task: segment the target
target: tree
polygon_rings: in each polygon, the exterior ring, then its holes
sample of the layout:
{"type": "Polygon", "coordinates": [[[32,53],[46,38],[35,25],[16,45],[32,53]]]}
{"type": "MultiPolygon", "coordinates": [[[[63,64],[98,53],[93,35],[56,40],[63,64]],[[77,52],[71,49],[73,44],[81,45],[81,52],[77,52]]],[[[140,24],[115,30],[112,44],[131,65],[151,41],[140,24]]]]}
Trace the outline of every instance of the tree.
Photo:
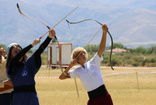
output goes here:
{"type": "Polygon", "coordinates": [[[99,45],[88,45],[83,47],[85,48],[87,52],[97,52],[99,48],[99,45]]]}
{"type": "Polygon", "coordinates": [[[135,53],[139,53],[144,54],[148,51],[145,50],[147,49],[141,46],[139,47],[138,47],[134,49],[130,49],[129,48],[130,52],[135,53]]]}
{"type": "Polygon", "coordinates": [[[2,44],[0,44],[0,47],[4,48],[5,51],[7,49],[6,45],[2,44]]]}
{"type": "Polygon", "coordinates": [[[54,37],[52,40],[52,43],[58,42],[57,41],[54,37]]]}
{"type": "Polygon", "coordinates": [[[144,53],[146,53],[146,49],[143,47],[141,46],[137,48],[136,51],[138,53],[146,54],[144,53]]]}
{"type": "MultiPolygon", "coordinates": [[[[113,45],[113,49],[116,48],[124,48],[124,46],[120,43],[114,43],[113,45]]],[[[110,48],[108,49],[111,49],[111,45],[110,48]]]]}
{"type": "Polygon", "coordinates": [[[147,51],[148,54],[156,53],[156,46],[151,46],[151,48],[148,48],[147,51]]]}

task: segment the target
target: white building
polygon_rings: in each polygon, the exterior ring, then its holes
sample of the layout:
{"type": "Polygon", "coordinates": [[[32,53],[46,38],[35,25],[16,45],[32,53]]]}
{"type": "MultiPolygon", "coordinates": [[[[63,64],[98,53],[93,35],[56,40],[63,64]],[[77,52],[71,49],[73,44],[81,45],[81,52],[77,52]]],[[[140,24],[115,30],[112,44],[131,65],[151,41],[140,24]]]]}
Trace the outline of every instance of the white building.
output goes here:
{"type": "Polygon", "coordinates": [[[72,43],[60,43],[60,50],[59,52],[59,47],[57,43],[50,43],[47,48],[47,65],[53,68],[58,67],[60,67],[60,61],[62,65],[62,67],[66,68],[67,67],[68,67],[71,61],[72,46],[72,43]]]}

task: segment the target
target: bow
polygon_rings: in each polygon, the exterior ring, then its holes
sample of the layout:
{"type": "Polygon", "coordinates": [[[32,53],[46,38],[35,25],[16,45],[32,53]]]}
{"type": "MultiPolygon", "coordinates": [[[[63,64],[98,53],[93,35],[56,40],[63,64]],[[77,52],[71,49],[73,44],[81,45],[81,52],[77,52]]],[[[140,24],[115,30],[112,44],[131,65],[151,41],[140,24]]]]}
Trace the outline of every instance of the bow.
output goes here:
{"type": "MultiPolygon", "coordinates": [[[[19,5],[18,4],[17,2],[17,7],[20,14],[28,18],[38,21],[42,23],[49,29],[51,29],[47,24],[42,21],[38,19],[33,18],[28,16],[23,13],[22,12],[20,9],[19,5]]],[[[55,27],[61,22],[74,11],[80,6],[78,6],[68,14],[55,25],[51,28],[54,28],[55,27]]],[[[64,74],[62,67],[61,57],[59,57],[59,62],[62,74],[63,72],[64,74]]],[[[61,50],[60,49],[60,45],[58,40],[56,36],[55,37],[55,38],[57,42],[59,49],[59,54],[61,50]]],[[[49,31],[48,31],[38,39],[42,39],[42,37],[46,35],[49,31]]],[[[76,81],[75,80],[76,90],[77,88],[77,92],[78,94],[78,90],[76,81]]],[[[68,76],[69,78],[69,76],[65,74],[67,78],[68,76]]],[[[79,98],[79,95],[78,96],[79,98]]]]}
{"type": "MultiPolygon", "coordinates": [[[[17,2],[17,7],[20,14],[28,18],[38,21],[42,23],[49,29],[50,29],[50,28],[47,24],[42,21],[41,20],[30,17],[21,12],[20,8],[17,2]]],[[[61,22],[74,11],[80,6],[78,6],[73,10],[61,20],[56,24],[52,27],[53,29],[55,27],[61,22]]],[[[40,39],[48,33],[49,31],[46,32],[46,33],[39,38],[40,39]]],[[[55,37],[57,41],[57,37],[55,35],[55,37]]]]}
{"type": "MultiPolygon", "coordinates": [[[[82,22],[91,20],[94,21],[102,26],[103,24],[96,20],[90,19],[86,19],[81,21],[75,22],[70,22],[67,20],[66,19],[67,23],[72,24],[77,24],[82,22]]],[[[111,39],[111,46],[110,59],[110,65],[112,70],[114,70],[113,66],[112,68],[111,58],[113,46],[113,39],[111,34],[110,33],[108,29],[108,33],[111,39]]],[[[87,44],[88,45],[91,41],[97,34],[100,30],[102,28],[100,28],[92,38],[87,44]]],[[[77,56],[78,57],[81,53],[77,56]]]]}

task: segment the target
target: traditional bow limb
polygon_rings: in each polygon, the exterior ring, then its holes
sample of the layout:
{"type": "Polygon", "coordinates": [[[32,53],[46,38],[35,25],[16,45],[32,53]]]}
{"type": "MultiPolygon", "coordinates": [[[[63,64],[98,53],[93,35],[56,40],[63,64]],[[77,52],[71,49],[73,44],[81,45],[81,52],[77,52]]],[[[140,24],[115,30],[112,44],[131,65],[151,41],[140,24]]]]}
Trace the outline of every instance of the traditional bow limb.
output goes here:
{"type": "MultiPolygon", "coordinates": [[[[111,62],[111,58],[113,46],[113,39],[111,34],[110,34],[109,30],[107,30],[109,35],[111,39],[111,46],[110,59],[110,65],[112,70],[114,70],[114,69],[111,62]]],[[[96,20],[90,19],[86,19],[81,21],[75,22],[68,22],[70,21],[66,20],[69,24],[74,24],[81,23],[82,22],[91,20],[94,21],[102,26],[103,24],[96,20]]],[[[95,36],[92,38],[93,39],[95,36]]],[[[91,41],[91,40],[90,39],[90,41],[91,41]]],[[[87,45],[88,45],[88,44],[87,43],[87,45]]]]}
{"type": "MultiPolygon", "coordinates": [[[[41,20],[30,17],[24,14],[21,10],[18,3],[17,2],[17,7],[20,14],[28,18],[38,21],[42,23],[49,29],[50,29],[50,28],[47,24],[42,21],[41,20]]],[[[52,27],[53,29],[55,27],[67,17],[74,11],[80,6],[78,6],[67,15],[56,24],[52,27]]],[[[48,33],[49,32],[48,30],[45,34],[40,37],[40,39],[48,33]]],[[[57,39],[56,35],[55,38],[57,39]]]]}
{"type": "MultiPolygon", "coordinates": [[[[50,29],[50,28],[47,24],[40,20],[33,18],[30,17],[21,12],[20,8],[17,2],[17,7],[20,14],[27,17],[28,18],[38,21],[42,23],[49,29],[50,29]]],[[[68,14],[55,25],[51,28],[53,28],[55,27],[61,22],[74,11],[80,6],[78,6],[68,14]]],[[[59,57],[59,62],[62,74],[63,72],[64,74],[62,67],[61,57],[59,57]]],[[[56,36],[55,35],[55,40],[56,38],[57,42],[59,49],[59,55],[61,50],[60,49],[60,45],[58,40],[56,36]]],[[[75,84],[77,92],[78,98],[79,96],[78,88],[77,83],[75,79],[75,84]]],[[[42,39],[42,37],[46,35],[49,31],[48,31],[38,39],[42,39]]],[[[69,76],[65,74],[67,76],[65,77],[71,78],[69,76]]]]}
{"type": "Polygon", "coordinates": [[[18,3],[17,2],[17,6],[19,13],[23,15],[28,18],[38,21],[42,23],[48,27],[48,25],[42,21],[41,20],[30,17],[21,12],[20,8],[18,3]]]}
{"type": "MultiPolygon", "coordinates": [[[[94,35],[87,44],[86,46],[89,45],[89,44],[97,34],[101,29],[101,27],[94,35]]],[[[75,60],[84,52],[81,51],[77,56],[75,59],[75,60]]]]}
{"type": "MultiPolygon", "coordinates": [[[[74,11],[80,6],[78,6],[68,14],[61,20],[55,25],[51,28],[54,28],[55,27],[61,22],[74,11]]],[[[45,33],[42,37],[48,33],[49,31],[45,33]]],[[[49,28],[50,28],[50,27],[49,26],[49,28]]]]}
{"type": "Polygon", "coordinates": [[[81,21],[75,22],[69,22],[67,19],[66,21],[71,24],[77,24],[82,22],[91,20],[96,22],[101,25],[104,25],[99,22],[99,21],[91,19],[86,19],[81,21]]]}
{"type": "MultiPolygon", "coordinates": [[[[47,24],[42,21],[41,20],[30,17],[24,14],[21,10],[18,3],[17,2],[17,7],[20,14],[28,18],[38,21],[42,23],[49,29],[51,29],[47,24]]],[[[62,19],[55,25],[51,28],[54,28],[55,27],[61,22],[74,11],[80,6],[78,6],[67,15],[62,19]]],[[[60,50],[60,45],[58,40],[56,36],[55,35],[55,40],[56,38],[58,46],[59,48],[59,52],[60,50]]],[[[61,60],[60,63],[59,62],[61,69],[62,73],[63,73],[61,60]]],[[[50,31],[47,31],[44,35],[39,38],[40,39],[48,33],[50,31]]]]}
{"type": "Polygon", "coordinates": [[[110,57],[110,61],[111,69],[114,70],[114,69],[111,62],[111,58],[113,46],[113,40],[112,36],[108,30],[108,33],[111,39],[111,48],[110,57]]]}

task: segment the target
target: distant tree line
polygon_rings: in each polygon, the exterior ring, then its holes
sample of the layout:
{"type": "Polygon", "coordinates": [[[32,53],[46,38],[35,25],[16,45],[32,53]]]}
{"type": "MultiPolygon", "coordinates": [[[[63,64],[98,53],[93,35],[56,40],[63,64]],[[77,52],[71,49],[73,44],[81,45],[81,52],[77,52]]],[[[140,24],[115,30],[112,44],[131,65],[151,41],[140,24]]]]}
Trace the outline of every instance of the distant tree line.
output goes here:
{"type": "MultiPolygon", "coordinates": [[[[156,45],[154,46],[149,47],[151,48],[145,48],[141,46],[136,48],[128,48],[124,47],[121,43],[114,43],[113,45],[113,49],[116,48],[120,48],[125,49],[130,51],[130,53],[134,53],[147,54],[151,54],[156,53],[156,45]]],[[[99,48],[99,45],[88,45],[83,48],[85,48],[87,52],[97,52],[99,48]]],[[[111,49],[111,47],[106,47],[105,51],[106,50],[111,49]]]]}
{"type": "MultiPolygon", "coordinates": [[[[156,46],[152,46],[149,48],[140,47],[134,48],[129,49],[125,47],[120,43],[114,43],[114,44],[113,48],[117,48],[116,47],[125,49],[131,51],[128,53],[120,53],[112,54],[112,59],[111,59],[113,67],[114,66],[132,66],[139,67],[137,66],[148,67],[156,67],[156,46]]],[[[88,53],[88,60],[90,60],[98,50],[99,49],[99,45],[90,45],[83,47],[86,49],[88,53]]],[[[101,63],[102,65],[106,66],[110,66],[110,54],[108,53],[103,53],[102,56],[104,57],[101,63]]],[[[42,63],[43,65],[46,64],[47,57],[47,53],[43,53],[42,56],[42,63]]],[[[3,44],[0,44],[0,47],[3,47],[6,51],[7,47],[3,44]]],[[[28,56],[31,55],[32,52],[33,54],[33,50],[30,50],[28,54],[28,56]]],[[[110,47],[106,47],[105,50],[111,49],[110,48],[110,47]]]]}
{"type": "Polygon", "coordinates": [[[148,54],[152,54],[156,53],[156,46],[151,46],[150,48],[146,48],[139,46],[141,47],[139,47],[135,49],[130,49],[131,53],[135,53],[148,54]]]}
{"type": "MultiPolygon", "coordinates": [[[[120,48],[125,49],[131,51],[128,53],[122,53],[112,54],[112,59],[111,59],[113,67],[114,66],[134,66],[136,67],[138,66],[145,67],[143,66],[148,67],[156,67],[156,46],[152,46],[149,48],[145,48],[140,46],[140,47],[135,48],[131,48],[129,49],[125,47],[120,43],[114,43],[113,48],[120,48]]],[[[98,50],[99,49],[99,45],[90,45],[83,47],[86,49],[88,53],[88,60],[91,59],[98,50]]],[[[103,64],[101,65],[110,66],[110,55],[107,53],[103,53],[104,60],[103,58],[102,63],[103,64]]],[[[106,47],[105,50],[111,49],[110,48],[110,47],[106,47]]]]}
{"type": "MultiPolygon", "coordinates": [[[[3,49],[7,50],[7,46],[3,44],[0,44],[0,47],[5,48],[3,49]]],[[[33,53],[33,50],[31,49],[27,52],[29,53],[33,53]]]]}

